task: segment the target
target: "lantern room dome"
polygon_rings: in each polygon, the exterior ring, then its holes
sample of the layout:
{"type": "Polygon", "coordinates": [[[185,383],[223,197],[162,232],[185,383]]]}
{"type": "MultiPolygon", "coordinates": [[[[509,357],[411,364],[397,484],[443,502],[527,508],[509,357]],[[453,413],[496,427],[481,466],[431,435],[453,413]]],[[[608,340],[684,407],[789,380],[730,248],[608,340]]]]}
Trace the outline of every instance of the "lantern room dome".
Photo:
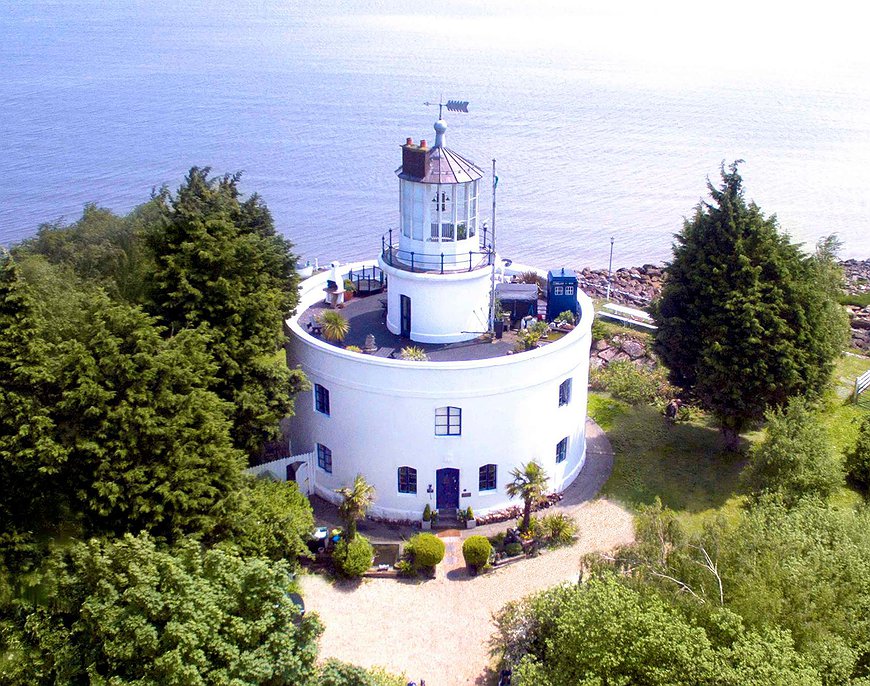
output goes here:
{"type": "Polygon", "coordinates": [[[403,146],[403,163],[396,173],[402,179],[421,183],[436,184],[455,184],[466,183],[483,178],[484,172],[471,161],[444,146],[444,135],[447,129],[446,122],[439,119],[434,125],[436,135],[435,144],[428,148],[425,140],[421,140],[419,145],[413,143],[410,137],[403,146]]]}

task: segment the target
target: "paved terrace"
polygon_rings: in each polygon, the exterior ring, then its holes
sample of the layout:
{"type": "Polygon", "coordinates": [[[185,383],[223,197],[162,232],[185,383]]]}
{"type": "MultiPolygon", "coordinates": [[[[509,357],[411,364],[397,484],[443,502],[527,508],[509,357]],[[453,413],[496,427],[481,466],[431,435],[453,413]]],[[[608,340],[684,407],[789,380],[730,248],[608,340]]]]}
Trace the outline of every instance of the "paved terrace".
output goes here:
{"type": "MultiPolygon", "coordinates": [[[[362,297],[355,294],[352,300],[346,302],[342,313],[349,321],[351,331],[339,347],[354,345],[364,349],[367,334],[372,334],[378,347],[377,356],[388,357],[392,351],[397,359],[402,348],[413,345],[423,349],[431,361],[468,361],[494,358],[513,353],[516,348],[516,334],[512,331],[506,331],[502,340],[484,341],[479,337],[470,341],[446,344],[428,344],[415,342],[391,333],[386,326],[385,310],[383,303],[386,298],[386,292],[362,297]]],[[[307,331],[308,322],[314,322],[325,310],[332,309],[322,301],[318,301],[299,316],[299,325],[307,331]]]]}

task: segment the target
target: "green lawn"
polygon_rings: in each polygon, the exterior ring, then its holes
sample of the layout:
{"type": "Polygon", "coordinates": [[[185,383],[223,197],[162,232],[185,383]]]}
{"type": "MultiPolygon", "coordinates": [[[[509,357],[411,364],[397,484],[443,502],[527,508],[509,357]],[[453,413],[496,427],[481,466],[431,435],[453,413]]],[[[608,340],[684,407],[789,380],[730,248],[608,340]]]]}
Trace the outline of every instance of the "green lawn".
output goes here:
{"type": "MultiPolygon", "coordinates": [[[[699,526],[705,515],[717,512],[727,515],[736,511],[742,501],[739,476],[746,460],[745,451],[736,453],[722,450],[722,442],[717,427],[705,417],[668,427],[659,409],[647,406],[634,406],[615,400],[605,393],[589,393],[589,414],[607,433],[616,455],[613,473],[601,493],[631,508],[651,503],[659,496],[664,505],[676,511],[689,529],[699,526]]],[[[844,356],[839,361],[834,376],[834,387],[820,409],[819,418],[829,432],[832,442],[841,454],[854,444],[861,420],[870,410],[870,406],[855,406],[848,400],[849,394],[843,390],[852,387],[855,376],[870,368],[870,358],[844,356]]],[[[845,486],[833,501],[840,506],[853,506],[860,497],[845,486]]],[[[746,449],[763,437],[763,429],[743,434],[746,449]]]]}

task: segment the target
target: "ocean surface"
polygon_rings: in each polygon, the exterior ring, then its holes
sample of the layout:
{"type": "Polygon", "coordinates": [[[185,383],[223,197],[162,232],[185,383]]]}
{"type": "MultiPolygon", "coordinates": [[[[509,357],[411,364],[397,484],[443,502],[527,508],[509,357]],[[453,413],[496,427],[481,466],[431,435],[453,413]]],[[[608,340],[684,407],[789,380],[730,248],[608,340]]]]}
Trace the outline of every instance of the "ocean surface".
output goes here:
{"type": "MultiPolygon", "coordinates": [[[[243,171],[242,191],[263,195],[280,230],[292,240],[303,260],[348,260],[376,256],[382,233],[397,225],[400,146],[407,137],[432,139],[437,109],[423,104],[440,98],[470,100],[469,114],[448,114],[447,144],[488,171],[496,159],[498,250],[504,256],[546,267],[607,266],[612,236],[614,267],[662,261],[669,258],[673,235],[718,177],[720,165],[740,158],[746,193],[797,240],[812,246],[820,236],[836,232],[845,243],[841,257],[870,257],[870,57],[861,5],[837,1],[808,5],[737,1],[722,5],[687,2],[473,2],[213,0],[156,3],[150,0],[7,0],[0,9],[0,245],[31,236],[43,222],[74,221],[89,201],[124,214],[163,184],[174,190],[192,165],[209,166],[217,173],[243,171]]],[[[481,217],[491,223],[491,192],[486,190],[481,217]]]]}

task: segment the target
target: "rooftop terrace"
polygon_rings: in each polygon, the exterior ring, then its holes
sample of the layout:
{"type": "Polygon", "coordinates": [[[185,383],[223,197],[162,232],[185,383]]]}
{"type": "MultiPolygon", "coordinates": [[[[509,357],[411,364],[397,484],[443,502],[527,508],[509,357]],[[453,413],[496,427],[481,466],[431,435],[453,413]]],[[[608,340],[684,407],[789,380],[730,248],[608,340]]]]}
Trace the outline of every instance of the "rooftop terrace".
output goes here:
{"type": "MultiPolygon", "coordinates": [[[[345,304],[342,313],[350,324],[349,334],[338,347],[353,345],[363,348],[368,334],[374,335],[377,349],[373,354],[380,357],[393,357],[399,360],[402,347],[415,346],[424,350],[431,362],[446,362],[469,361],[495,358],[515,353],[517,342],[516,331],[505,331],[503,338],[490,341],[481,335],[469,341],[445,344],[428,344],[415,342],[391,333],[386,326],[385,293],[363,297],[356,296],[345,304]]],[[[303,312],[297,321],[303,330],[308,331],[308,324],[315,322],[324,311],[331,308],[321,300],[303,312]]],[[[563,335],[557,332],[552,332],[549,341],[541,341],[545,345],[563,335]]]]}

